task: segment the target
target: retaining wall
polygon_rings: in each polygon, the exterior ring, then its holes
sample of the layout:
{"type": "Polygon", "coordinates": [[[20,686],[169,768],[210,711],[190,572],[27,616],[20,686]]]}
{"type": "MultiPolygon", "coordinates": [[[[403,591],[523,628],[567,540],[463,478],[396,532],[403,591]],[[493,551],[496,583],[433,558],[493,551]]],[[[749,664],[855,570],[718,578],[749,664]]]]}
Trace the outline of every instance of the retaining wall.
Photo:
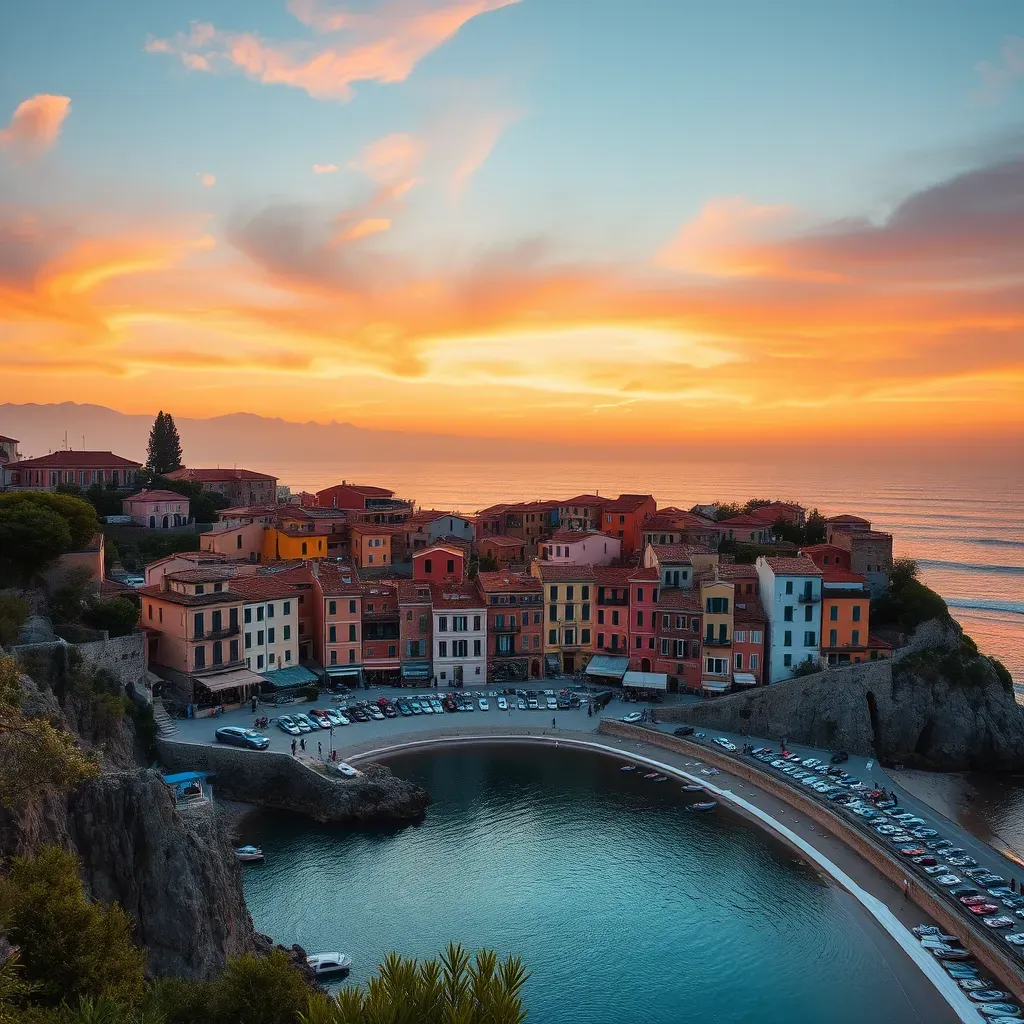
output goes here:
{"type": "Polygon", "coordinates": [[[135,684],[140,687],[144,686],[146,671],[146,635],[140,630],[122,637],[95,640],[82,643],[70,643],[59,639],[40,643],[17,645],[11,649],[16,656],[43,657],[51,661],[51,672],[58,675],[66,669],[68,656],[77,656],[85,669],[108,671],[118,682],[122,688],[135,684]]]}
{"type": "Polygon", "coordinates": [[[1024,1002],[1024,973],[1011,954],[1001,948],[989,933],[967,921],[949,904],[942,900],[884,846],[845,820],[837,813],[741,759],[700,744],[657,731],[602,718],[599,728],[601,733],[630,739],[692,757],[741,778],[798,810],[835,835],[894,884],[901,887],[904,878],[913,878],[910,895],[914,902],[950,934],[956,935],[978,961],[991,971],[1018,1000],[1024,1002]]]}

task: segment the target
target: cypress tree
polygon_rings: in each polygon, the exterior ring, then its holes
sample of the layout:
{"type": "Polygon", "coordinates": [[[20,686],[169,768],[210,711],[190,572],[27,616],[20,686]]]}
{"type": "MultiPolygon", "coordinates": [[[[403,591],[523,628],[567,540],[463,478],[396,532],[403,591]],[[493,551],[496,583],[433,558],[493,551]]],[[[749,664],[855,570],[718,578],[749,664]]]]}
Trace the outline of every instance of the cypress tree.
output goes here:
{"type": "Polygon", "coordinates": [[[182,466],[182,451],[179,436],[172,415],[161,410],[158,414],[151,429],[148,445],[147,467],[154,475],[164,475],[182,466]]]}

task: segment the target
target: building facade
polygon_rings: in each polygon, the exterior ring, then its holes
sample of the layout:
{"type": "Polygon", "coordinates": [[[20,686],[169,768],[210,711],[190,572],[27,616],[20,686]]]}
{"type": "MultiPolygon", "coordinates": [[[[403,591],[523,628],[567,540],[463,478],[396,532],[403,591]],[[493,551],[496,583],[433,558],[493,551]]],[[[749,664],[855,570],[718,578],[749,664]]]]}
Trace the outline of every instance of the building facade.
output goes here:
{"type": "Polygon", "coordinates": [[[622,494],[604,507],[602,531],[610,536],[618,538],[622,544],[622,557],[629,557],[642,550],[643,542],[643,527],[646,520],[655,515],[657,508],[655,500],[651,495],[622,494]]]}
{"type": "Polygon", "coordinates": [[[541,581],[530,574],[498,571],[479,573],[478,583],[487,608],[487,679],[492,682],[523,681],[542,676],[542,642],[544,607],[541,581]]]}
{"type": "Polygon", "coordinates": [[[397,585],[384,581],[377,583],[363,583],[362,623],[363,678],[369,685],[399,685],[401,681],[401,660],[399,649],[401,636],[399,603],[397,585]]]}
{"type": "Polygon", "coordinates": [[[433,672],[440,688],[471,686],[485,683],[487,679],[487,611],[482,593],[476,583],[435,583],[431,585],[433,625],[433,672]]]}
{"type": "Polygon", "coordinates": [[[596,531],[575,531],[560,529],[555,531],[539,545],[538,557],[545,561],[559,563],[588,564],[594,566],[609,564],[621,557],[621,542],[618,538],[596,531]]]}
{"type": "Polygon", "coordinates": [[[440,582],[447,580],[461,583],[465,575],[465,554],[459,547],[437,544],[421,550],[413,554],[413,580],[428,582],[440,582]]]}
{"type": "Polygon", "coordinates": [[[299,665],[298,603],[296,591],[285,582],[272,576],[249,575],[244,577],[234,577],[231,582],[232,589],[242,597],[242,617],[243,655],[247,668],[261,674],[299,665]]]}
{"type": "Polygon", "coordinates": [[[421,685],[430,681],[433,675],[432,662],[432,596],[429,582],[422,580],[398,580],[397,586],[400,616],[400,642],[401,676],[403,685],[421,685]]]}
{"type": "Polygon", "coordinates": [[[353,686],[362,680],[363,656],[363,589],[351,566],[339,563],[320,561],[298,571],[304,575],[308,570],[311,584],[310,604],[312,612],[310,630],[313,641],[314,659],[323,666],[329,683],[353,686]]]}
{"type": "Polygon", "coordinates": [[[222,495],[234,506],[274,505],[277,501],[277,478],[269,475],[246,469],[196,468],[182,468],[168,473],[168,479],[187,481],[201,484],[204,491],[222,495]]]}
{"type": "Polygon", "coordinates": [[[60,484],[75,484],[83,488],[98,485],[115,488],[132,488],[137,472],[142,468],[142,464],[119,456],[107,451],[77,451],[61,450],[39,457],[8,464],[6,468],[10,476],[12,489],[54,491],[60,484]]]}
{"type": "Polygon", "coordinates": [[[772,683],[792,677],[796,668],[805,663],[818,664],[820,657],[822,570],[806,557],[770,557],[760,556],[756,563],[759,580],[759,592],[767,623],[768,634],[767,655],[769,662],[767,680],[772,683]]]}
{"type": "Polygon", "coordinates": [[[166,529],[188,525],[190,521],[189,513],[190,503],[188,498],[174,492],[163,490],[143,490],[122,500],[122,514],[129,516],[134,524],[151,529],[166,529]]]}
{"type": "MultiPolygon", "coordinates": [[[[571,675],[585,668],[594,650],[594,605],[596,577],[594,568],[588,565],[556,564],[536,560],[531,563],[531,574],[542,582],[544,606],[544,632],[542,638],[545,675],[571,675]]],[[[628,612],[628,593],[626,603],[628,612]]]]}

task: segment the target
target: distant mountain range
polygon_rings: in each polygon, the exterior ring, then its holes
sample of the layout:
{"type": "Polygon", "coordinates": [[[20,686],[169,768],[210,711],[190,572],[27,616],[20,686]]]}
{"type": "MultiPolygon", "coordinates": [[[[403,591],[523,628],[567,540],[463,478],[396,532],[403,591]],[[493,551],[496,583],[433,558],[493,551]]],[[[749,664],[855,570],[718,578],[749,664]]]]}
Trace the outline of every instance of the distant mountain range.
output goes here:
{"type": "MultiPolygon", "coordinates": [[[[257,470],[279,466],[320,464],[336,460],[339,466],[351,461],[366,462],[383,459],[450,461],[459,458],[516,457],[520,459],[540,456],[549,446],[537,442],[365,429],[346,423],[298,423],[246,413],[236,413],[205,419],[175,417],[187,466],[238,466],[257,470]]],[[[127,458],[145,462],[148,436],[156,414],[128,415],[100,405],[68,403],[54,404],[0,404],[0,434],[17,438],[22,458],[36,457],[61,448],[112,451],[127,458]]]]}

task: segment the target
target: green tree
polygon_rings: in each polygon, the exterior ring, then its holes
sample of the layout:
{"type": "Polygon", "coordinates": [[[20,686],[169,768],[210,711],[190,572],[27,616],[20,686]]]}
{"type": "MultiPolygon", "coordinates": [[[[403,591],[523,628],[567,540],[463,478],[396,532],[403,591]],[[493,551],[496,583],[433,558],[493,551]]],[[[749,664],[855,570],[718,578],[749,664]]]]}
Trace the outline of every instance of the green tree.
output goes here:
{"type": "Polygon", "coordinates": [[[0,581],[28,583],[40,572],[72,547],[71,531],[65,519],[52,510],[24,505],[0,505],[0,581]]]}
{"type": "Polygon", "coordinates": [[[0,594],[0,645],[10,645],[18,639],[21,628],[28,616],[30,609],[28,602],[24,599],[15,595],[5,594],[0,594]]]}
{"type": "Polygon", "coordinates": [[[718,501],[714,503],[716,508],[714,519],[718,522],[732,518],[738,515],[743,511],[743,507],[739,504],[734,502],[728,502],[718,501]]]}
{"type": "Polygon", "coordinates": [[[284,951],[276,949],[263,958],[248,953],[231,959],[215,984],[213,1008],[218,1021],[229,1024],[295,1024],[301,1011],[307,1006],[309,991],[303,978],[295,968],[284,951]]]}
{"type": "Polygon", "coordinates": [[[21,491],[0,494],[0,510],[15,508],[27,508],[34,511],[45,509],[56,513],[66,521],[71,535],[70,550],[81,550],[87,547],[100,528],[95,509],[86,501],[79,497],[60,493],[21,491]]]}
{"type": "Polygon", "coordinates": [[[182,467],[182,450],[178,433],[172,415],[161,410],[156,418],[150,433],[146,468],[156,475],[163,475],[182,467]]]}
{"type": "Polygon", "coordinates": [[[128,598],[119,596],[114,598],[96,600],[87,608],[82,617],[84,624],[94,629],[107,630],[111,638],[124,636],[132,632],[139,619],[139,610],[135,603],[128,598]]]}
{"type": "Polygon", "coordinates": [[[0,654],[0,806],[10,807],[22,806],[44,791],[69,789],[97,773],[95,761],[78,747],[72,735],[41,717],[28,717],[22,710],[25,695],[17,662],[12,658],[0,654]]]}
{"type": "Polygon", "coordinates": [[[9,938],[19,946],[27,980],[38,985],[37,1000],[44,1005],[76,1004],[80,999],[106,999],[131,1007],[140,1001],[144,990],[145,952],[133,944],[131,919],[122,907],[86,900],[75,855],[53,846],[44,847],[34,856],[13,859],[9,874],[0,880],[0,919],[9,938]]]}
{"type": "Polygon", "coordinates": [[[460,945],[451,944],[439,958],[422,962],[390,954],[365,989],[354,987],[344,988],[334,997],[321,993],[310,997],[308,1008],[300,1017],[302,1024],[520,1024],[527,1017],[520,996],[528,975],[519,958],[511,957],[499,964],[494,951],[482,950],[472,961],[460,945]]]}
{"type": "Polygon", "coordinates": [[[816,507],[808,514],[805,525],[804,532],[805,535],[803,543],[807,545],[814,545],[824,543],[826,538],[826,528],[825,519],[816,507]]]}
{"type": "Polygon", "coordinates": [[[485,572],[498,571],[499,567],[497,560],[493,555],[487,554],[479,556],[478,572],[485,572]]]}
{"type": "Polygon", "coordinates": [[[888,571],[889,585],[891,590],[898,593],[903,590],[912,582],[918,580],[919,574],[919,567],[915,559],[903,557],[894,560],[888,571]]]}
{"type": "Polygon", "coordinates": [[[63,578],[50,595],[49,607],[50,615],[55,624],[62,624],[80,621],[90,596],[94,591],[92,574],[88,567],[83,565],[75,565],[63,574],[63,578]]]}
{"type": "Polygon", "coordinates": [[[20,961],[20,951],[0,938],[0,1024],[17,1024],[21,1017],[20,1009],[35,990],[35,986],[25,979],[23,967],[20,961]]]}

